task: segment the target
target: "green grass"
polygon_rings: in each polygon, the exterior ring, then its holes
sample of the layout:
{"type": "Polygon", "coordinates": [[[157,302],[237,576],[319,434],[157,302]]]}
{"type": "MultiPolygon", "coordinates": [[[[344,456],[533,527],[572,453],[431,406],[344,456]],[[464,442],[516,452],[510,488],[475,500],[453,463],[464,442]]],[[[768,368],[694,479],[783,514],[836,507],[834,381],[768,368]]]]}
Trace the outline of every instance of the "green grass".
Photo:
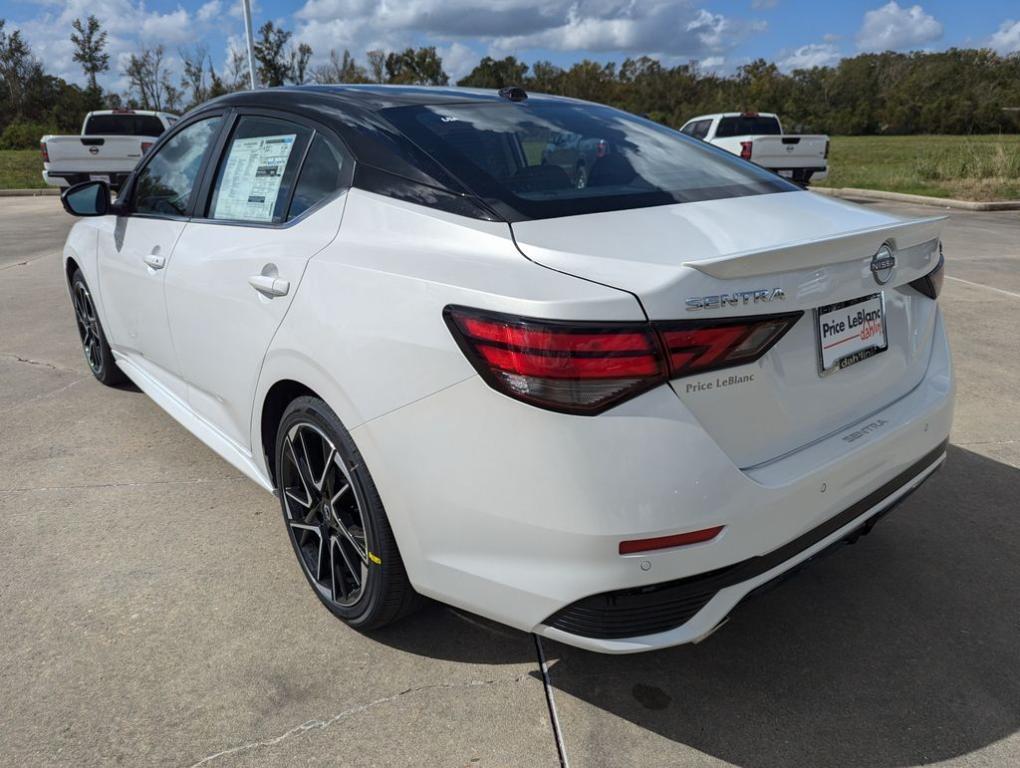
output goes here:
{"type": "Polygon", "coordinates": [[[43,168],[40,151],[36,149],[29,150],[0,150],[0,189],[42,188],[47,187],[41,176],[43,168]]]}
{"type": "MultiPolygon", "coordinates": [[[[1020,199],[1020,135],[990,136],[907,136],[833,137],[830,154],[830,176],[821,186],[866,188],[972,200],[1020,199]]],[[[0,150],[0,189],[46,187],[41,177],[42,163],[39,150],[0,150]]],[[[525,142],[529,162],[536,163],[544,146],[543,142],[525,142]]]]}
{"type": "Polygon", "coordinates": [[[1020,135],[944,136],[944,135],[903,136],[833,137],[829,157],[830,175],[820,186],[864,188],[980,201],[1020,199],[1020,135]]]}

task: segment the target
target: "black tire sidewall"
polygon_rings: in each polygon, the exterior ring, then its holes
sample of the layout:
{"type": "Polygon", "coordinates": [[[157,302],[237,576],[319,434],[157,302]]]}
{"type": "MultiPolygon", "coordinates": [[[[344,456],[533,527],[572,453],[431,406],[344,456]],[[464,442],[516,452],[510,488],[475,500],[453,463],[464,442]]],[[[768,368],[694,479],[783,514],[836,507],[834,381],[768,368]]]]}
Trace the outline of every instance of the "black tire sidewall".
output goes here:
{"type": "MultiPolygon", "coordinates": [[[[96,379],[106,385],[112,386],[123,382],[126,377],[117,365],[108,343],[102,323],[98,316],[98,309],[95,298],[80,269],[76,269],[71,278],[71,288],[72,310],[74,311],[74,297],[76,286],[80,283],[88,293],[93,306],[93,311],[97,314],[96,323],[98,330],[101,366],[99,371],[94,370],[86,357],[86,364],[96,379]]],[[[75,324],[80,336],[76,319],[75,324]]]]}
{"type": "Polygon", "coordinates": [[[351,437],[333,411],[320,399],[308,396],[295,399],[285,411],[278,428],[274,458],[274,463],[282,515],[287,532],[302,572],[316,596],[332,613],[354,628],[370,628],[377,623],[385,601],[386,591],[395,578],[406,578],[393,539],[378,493],[366,466],[351,437]],[[322,430],[333,442],[350,475],[354,490],[363,506],[363,523],[366,529],[368,551],[382,559],[381,563],[370,562],[368,568],[368,583],[358,601],[350,606],[342,606],[331,602],[320,593],[305,566],[297,545],[292,526],[288,524],[287,509],[282,488],[283,466],[283,450],[287,433],[298,422],[308,422],[322,430]]]}

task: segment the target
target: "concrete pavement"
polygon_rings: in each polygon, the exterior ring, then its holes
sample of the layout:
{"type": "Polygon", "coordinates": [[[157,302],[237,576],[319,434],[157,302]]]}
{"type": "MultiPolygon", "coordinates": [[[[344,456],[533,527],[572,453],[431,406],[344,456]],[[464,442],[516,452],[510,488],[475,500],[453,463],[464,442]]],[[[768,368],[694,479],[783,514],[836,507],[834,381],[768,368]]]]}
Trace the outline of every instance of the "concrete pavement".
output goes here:
{"type": "MultiPolygon", "coordinates": [[[[0,199],[0,757],[0,765],[128,765],[557,766],[560,760],[533,638],[438,606],[371,638],[346,629],[318,605],[294,562],[275,500],[249,483],[134,389],[110,390],[93,381],[81,357],[58,257],[70,222],[54,199],[0,199]]],[[[950,276],[942,299],[960,377],[954,444],[946,467],[869,535],[739,609],[730,623],[701,645],[634,657],[607,657],[543,643],[559,727],[569,766],[909,766],[933,763],[957,766],[1020,765],[1020,503],[1020,341],[1020,214],[955,212],[945,237],[950,276]]],[[[932,216],[937,210],[882,203],[884,209],[932,216]]]]}

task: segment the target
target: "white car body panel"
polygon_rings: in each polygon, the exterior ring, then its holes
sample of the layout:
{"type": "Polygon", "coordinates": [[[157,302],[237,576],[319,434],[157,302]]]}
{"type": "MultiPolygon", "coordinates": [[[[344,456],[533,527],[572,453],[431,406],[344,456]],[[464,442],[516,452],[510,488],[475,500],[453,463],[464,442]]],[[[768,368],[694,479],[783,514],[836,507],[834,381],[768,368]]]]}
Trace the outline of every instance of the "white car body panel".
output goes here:
{"type": "Polygon", "coordinates": [[[165,311],[172,330],[181,376],[188,384],[188,400],[192,409],[246,451],[252,452],[250,439],[252,404],[262,362],[271,341],[299,289],[309,259],[335,239],[343,216],[346,194],[342,194],[320,208],[285,227],[246,226],[194,219],[186,226],[174,250],[172,268],[167,269],[165,287],[165,311]],[[270,298],[257,291],[249,281],[257,275],[268,275],[288,282],[287,294],[270,298]]]}
{"type": "Polygon", "coordinates": [[[71,230],[64,253],[85,275],[117,363],[144,392],[212,449],[266,490],[274,490],[272,422],[262,423],[267,401],[294,383],[318,395],[347,427],[378,489],[412,586],[423,594],[526,631],[601,652],[626,653],[694,641],[709,635],[747,593],[843,538],[917,486],[939,465],[951,425],[955,380],[939,304],[909,284],[936,268],[942,220],[909,221],[798,191],[514,222],[482,220],[352,186],[286,225],[256,226],[191,219],[109,215],[82,221],[71,230]],[[442,313],[451,305],[550,321],[646,324],[776,313],[802,313],[779,342],[755,362],[656,384],[594,416],[554,412],[511,398],[486,382],[455,339],[442,313]],[[589,597],[698,577],[781,550],[868,501],[858,515],[767,570],[717,591],[689,620],[667,631],[621,638],[580,635],[554,626],[555,614],[589,597]],[[890,348],[839,372],[820,375],[815,311],[822,305],[882,293],[890,348]],[[724,525],[718,537],[702,543],[621,556],[621,541],[674,535],[724,525]],[[740,300],[691,311],[690,299],[759,290],[779,290],[766,305],[740,300]],[[880,286],[870,264],[882,244],[890,246],[898,262],[888,282],[880,286]],[[260,274],[289,282],[287,292],[268,299],[248,282],[260,274]],[[724,374],[750,378],[739,386],[698,387],[724,374]],[[161,269],[145,264],[154,253],[163,258],[161,269]]]}

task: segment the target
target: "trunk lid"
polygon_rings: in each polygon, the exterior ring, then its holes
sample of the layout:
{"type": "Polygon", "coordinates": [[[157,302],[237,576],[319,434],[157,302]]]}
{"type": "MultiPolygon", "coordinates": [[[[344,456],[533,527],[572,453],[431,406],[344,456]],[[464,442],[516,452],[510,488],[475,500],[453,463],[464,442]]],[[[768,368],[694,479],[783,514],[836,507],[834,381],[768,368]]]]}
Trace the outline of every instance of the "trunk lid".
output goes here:
{"type": "Polygon", "coordinates": [[[747,468],[767,462],[860,421],[909,392],[921,381],[927,366],[935,320],[935,303],[906,284],[935,268],[943,218],[910,221],[806,192],[790,192],[514,223],[513,232],[522,254],[543,266],[634,293],[650,320],[696,320],[803,311],[800,320],[759,362],[674,380],[671,385],[681,400],[738,466],[747,468]],[[883,295],[888,349],[845,369],[821,375],[817,308],[873,295],[883,295]],[[871,269],[872,259],[884,243],[891,244],[897,262],[887,283],[879,285],[871,269]],[[699,300],[702,308],[691,309],[690,300],[699,300]]]}

